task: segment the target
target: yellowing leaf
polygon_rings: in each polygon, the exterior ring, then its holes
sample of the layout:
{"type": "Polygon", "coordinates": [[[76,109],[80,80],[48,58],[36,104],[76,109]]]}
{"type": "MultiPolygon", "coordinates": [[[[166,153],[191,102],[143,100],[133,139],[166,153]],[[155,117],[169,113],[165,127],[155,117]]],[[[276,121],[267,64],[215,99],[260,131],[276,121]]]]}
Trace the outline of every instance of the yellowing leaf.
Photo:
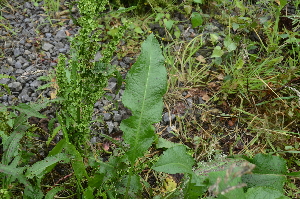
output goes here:
{"type": "Polygon", "coordinates": [[[206,63],[206,62],[205,58],[201,55],[200,55],[195,59],[198,61],[202,63],[206,63]]]}
{"type": "Polygon", "coordinates": [[[166,192],[171,192],[175,190],[177,188],[177,184],[172,177],[172,176],[169,175],[165,180],[164,185],[164,189],[165,187],[166,192]]]}

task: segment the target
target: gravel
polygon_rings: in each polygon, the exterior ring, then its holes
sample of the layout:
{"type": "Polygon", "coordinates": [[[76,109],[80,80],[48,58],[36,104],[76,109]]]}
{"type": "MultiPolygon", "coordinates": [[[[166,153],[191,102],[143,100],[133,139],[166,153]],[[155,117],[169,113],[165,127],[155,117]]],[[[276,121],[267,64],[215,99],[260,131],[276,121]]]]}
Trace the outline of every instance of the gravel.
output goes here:
{"type": "MultiPolygon", "coordinates": [[[[47,75],[55,66],[59,53],[67,54],[70,49],[70,45],[67,33],[73,37],[77,32],[79,28],[74,25],[72,19],[54,20],[50,23],[43,9],[43,3],[39,1],[39,6],[34,6],[33,2],[22,0],[11,2],[11,6],[15,8],[14,12],[8,8],[1,15],[7,20],[4,22],[13,27],[12,32],[4,29],[0,29],[0,44],[3,48],[2,53],[5,58],[0,60],[0,74],[4,74],[16,77],[16,79],[0,79],[0,83],[8,85],[12,92],[12,95],[3,95],[0,99],[0,103],[6,105],[15,105],[19,103],[28,103],[43,98],[49,98],[51,89],[36,90],[41,86],[47,83],[36,79],[42,75],[47,75]]],[[[95,110],[95,117],[102,117],[105,122],[102,127],[108,131],[104,133],[111,133],[119,131],[119,123],[130,115],[129,111],[123,107],[120,102],[117,110],[113,109],[111,101],[104,99],[96,102],[94,106],[95,110]]],[[[124,91],[124,87],[116,95],[115,93],[117,86],[117,80],[113,78],[109,80],[107,88],[107,95],[111,96],[112,100],[119,102],[124,91]]],[[[197,30],[192,28],[190,24],[179,24],[178,27],[181,31],[184,39],[188,40],[192,39],[191,35],[199,34],[197,30]]],[[[114,59],[113,63],[125,70],[135,63],[136,57],[130,57],[126,56],[120,60],[114,59]]],[[[163,123],[167,125],[175,119],[175,114],[164,113],[162,116],[163,123]]],[[[150,25],[154,33],[156,30],[161,36],[165,35],[165,30],[158,23],[150,25]]],[[[207,33],[219,31],[222,27],[215,23],[202,31],[207,33]]],[[[99,60],[102,56],[99,51],[95,56],[94,60],[99,60]]],[[[188,99],[188,106],[192,107],[193,101],[188,99]]],[[[55,110],[46,112],[53,117],[55,110]]],[[[93,137],[91,141],[96,142],[99,137],[93,137]]],[[[179,14],[177,17],[182,20],[184,16],[179,14]]],[[[168,132],[173,128],[169,127],[168,132]]],[[[63,2],[67,3],[67,0],[63,2]]]]}

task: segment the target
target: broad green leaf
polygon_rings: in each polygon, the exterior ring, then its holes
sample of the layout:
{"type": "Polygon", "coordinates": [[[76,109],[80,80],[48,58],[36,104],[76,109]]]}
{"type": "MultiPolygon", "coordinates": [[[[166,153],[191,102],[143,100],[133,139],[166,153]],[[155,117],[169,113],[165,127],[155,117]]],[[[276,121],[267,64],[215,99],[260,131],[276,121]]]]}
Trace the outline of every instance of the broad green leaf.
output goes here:
{"type": "Polygon", "coordinates": [[[157,146],[156,144],[156,148],[169,148],[173,147],[177,145],[179,145],[179,144],[172,142],[163,138],[159,138],[158,141],[157,146]]]}
{"type": "Polygon", "coordinates": [[[232,27],[235,32],[239,27],[240,25],[236,23],[232,23],[232,27]]]}
{"type": "Polygon", "coordinates": [[[192,11],[192,6],[190,5],[184,5],[184,11],[188,14],[190,14],[192,11]]]}
{"type": "Polygon", "coordinates": [[[202,194],[206,192],[208,188],[207,184],[204,184],[204,180],[206,180],[206,177],[200,176],[195,175],[197,174],[192,174],[192,178],[191,179],[188,183],[189,183],[188,185],[184,187],[183,192],[186,199],[196,199],[201,198],[202,194]]]}
{"type": "Polygon", "coordinates": [[[216,46],[213,51],[212,56],[211,54],[211,58],[216,57],[221,57],[224,53],[224,52],[221,48],[220,46],[216,46]]]}
{"type": "Polygon", "coordinates": [[[258,154],[253,158],[253,162],[252,163],[256,165],[256,167],[253,171],[253,173],[266,174],[286,174],[287,172],[287,170],[286,161],[282,158],[278,156],[273,156],[269,154],[258,154]]]}
{"type": "Polygon", "coordinates": [[[219,37],[217,34],[210,34],[210,40],[213,44],[214,43],[217,41],[218,41],[219,37]]]}
{"type": "Polygon", "coordinates": [[[252,188],[248,189],[247,193],[245,194],[246,198],[247,199],[288,199],[290,198],[284,195],[279,191],[278,190],[266,187],[254,187],[256,188],[252,188]]]}
{"type": "Polygon", "coordinates": [[[163,18],[165,14],[161,13],[159,13],[156,15],[155,22],[156,22],[163,18]]]}
{"type": "Polygon", "coordinates": [[[224,45],[227,49],[229,52],[236,50],[237,46],[236,45],[232,40],[230,36],[231,35],[227,35],[224,40],[224,45]]]}
{"type": "MultiPolygon", "coordinates": [[[[129,189],[129,194],[130,198],[138,198],[137,195],[142,189],[141,179],[140,176],[136,175],[132,175],[130,178],[129,189]]],[[[129,177],[130,176],[126,175],[124,176],[123,176],[120,182],[116,184],[117,189],[118,193],[125,194],[127,185],[128,185],[129,177]]]]}
{"type": "Polygon", "coordinates": [[[191,15],[191,20],[192,28],[194,28],[198,26],[202,25],[203,21],[201,14],[197,12],[193,12],[191,15]]]}
{"type": "Polygon", "coordinates": [[[136,62],[128,72],[126,80],[126,88],[122,100],[123,104],[132,111],[132,116],[121,123],[120,128],[124,133],[124,141],[131,146],[127,153],[128,159],[133,163],[138,157],[142,156],[151,145],[154,138],[154,127],[151,125],[160,121],[163,107],[163,103],[162,98],[166,91],[167,85],[167,73],[164,64],[164,58],[159,44],[153,34],[150,34],[142,45],[141,53],[136,62]]]}
{"type": "Polygon", "coordinates": [[[244,199],[245,197],[244,193],[243,188],[242,186],[238,186],[242,184],[241,175],[240,175],[243,169],[242,167],[232,167],[232,168],[222,171],[218,171],[209,173],[209,181],[211,186],[208,188],[220,196],[220,194],[225,197],[229,199],[234,198],[244,199]],[[223,194],[220,193],[223,192],[223,194]]]}
{"type": "Polygon", "coordinates": [[[246,174],[242,176],[242,181],[247,184],[248,187],[254,187],[263,186],[273,188],[283,193],[284,192],[283,188],[284,184],[287,180],[285,176],[281,175],[271,174],[258,174],[255,173],[251,174],[246,174]]]}
{"type": "Polygon", "coordinates": [[[56,194],[61,191],[65,189],[62,187],[56,187],[47,192],[46,197],[45,195],[45,199],[51,199],[55,198],[56,194]]]}
{"type": "Polygon", "coordinates": [[[203,2],[203,0],[192,0],[196,3],[202,4],[203,2]]]}
{"type": "Polygon", "coordinates": [[[173,20],[169,20],[165,19],[163,20],[165,25],[167,29],[167,30],[171,30],[172,26],[173,26],[174,22],[173,20]]]}
{"type": "Polygon", "coordinates": [[[153,167],[154,170],[171,174],[182,173],[187,173],[192,174],[192,167],[194,164],[194,160],[191,156],[186,153],[186,149],[184,145],[180,145],[167,149],[163,154],[158,161],[153,167]]]}
{"type": "Polygon", "coordinates": [[[137,33],[142,34],[143,32],[144,31],[140,28],[142,27],[137,27],[133,30],[137,33]]]}
{"type": "Polygon", "coordinates": [[[107,162],[102,162],[102,161],[98,164],[100,164],[100,168],[99,172],[102,174],[104,174],[104,180],[111,179],[117,177],[119,177],[118,176],[117,172],[114,171],[119,170],[121,170],[121,168],[120,168],[122,163],[120,158],[118,157],[111,156],[107,162]]]}
{"type": "Polygon", "coordinates": [[[26,173],[26,177],[30,179],[34,178],[32,177],[36,177],[40,178],[45,174],[44,172],[47,167],[58,162],[63,160],[63,161],[67,162],[69,159],[67,155],[62,153],[60,153],[53,156],[47,157],[43,160],[37,162],[27,169],[26,173]]]}
{"type": "Polygon", "coordinates": [[[93,188],[89,186],[90,187],[86,188],[83,194],[83,199],[93,199],[94,198],[93,191],[94,193],[94,189],[93,188]]]}
{"type": "Polygon", "coordinates": [[[210,189],[220,196],[217,198],[221,198],[221,196],[231,199],[232,198],[238,198],[242,199],[245,198],[243,188],[247,185],[242,183],[241,177],[246,173],[250,172],[254,167],[254,165],[244,160],[238,159],[223,158],[219,158],[211,162],[206,163],[205,162],[198,172],[201,171],[201,175],[205,175],[208,174],[209,178],[210,189]]]}

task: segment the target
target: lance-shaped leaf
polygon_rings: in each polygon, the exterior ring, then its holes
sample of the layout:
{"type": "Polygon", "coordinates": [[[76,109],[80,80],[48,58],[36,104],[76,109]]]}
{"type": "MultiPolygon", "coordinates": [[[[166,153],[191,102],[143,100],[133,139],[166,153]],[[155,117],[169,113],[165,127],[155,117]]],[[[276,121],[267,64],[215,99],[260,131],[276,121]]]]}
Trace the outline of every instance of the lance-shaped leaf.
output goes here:
{"type": "Polygon", "coordinates": [[[159,43],[151,33],[142,45],[141,53],[139,57],[128,73],[126,80],[126,89],[122,98],[122,103],[132,111],[132,117],[122,121],[120,128],[124,133],[124,141],[131,146],[127,154],[128,158],[132,163],[139,157],[143,155],[146,150],[151,146],[154,136],[154,128],[152,124],[160,121],[163,107],[163,102],[162,98],[166,91],[167,83],[167,73],[164,64],[164,59],[159,43]]]}

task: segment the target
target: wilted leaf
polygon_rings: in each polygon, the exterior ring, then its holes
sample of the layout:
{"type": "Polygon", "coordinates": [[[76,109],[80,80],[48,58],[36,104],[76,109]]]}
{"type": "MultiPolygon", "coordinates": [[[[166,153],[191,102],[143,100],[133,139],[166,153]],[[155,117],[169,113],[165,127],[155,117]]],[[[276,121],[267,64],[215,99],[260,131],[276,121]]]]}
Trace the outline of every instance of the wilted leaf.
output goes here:
{"type": "Polygon", "coordinates": [[[206,63],[206,62],[205,58],[201,55],[200,55],[195,59],[198,61],[202,63],[206,63]]]}

